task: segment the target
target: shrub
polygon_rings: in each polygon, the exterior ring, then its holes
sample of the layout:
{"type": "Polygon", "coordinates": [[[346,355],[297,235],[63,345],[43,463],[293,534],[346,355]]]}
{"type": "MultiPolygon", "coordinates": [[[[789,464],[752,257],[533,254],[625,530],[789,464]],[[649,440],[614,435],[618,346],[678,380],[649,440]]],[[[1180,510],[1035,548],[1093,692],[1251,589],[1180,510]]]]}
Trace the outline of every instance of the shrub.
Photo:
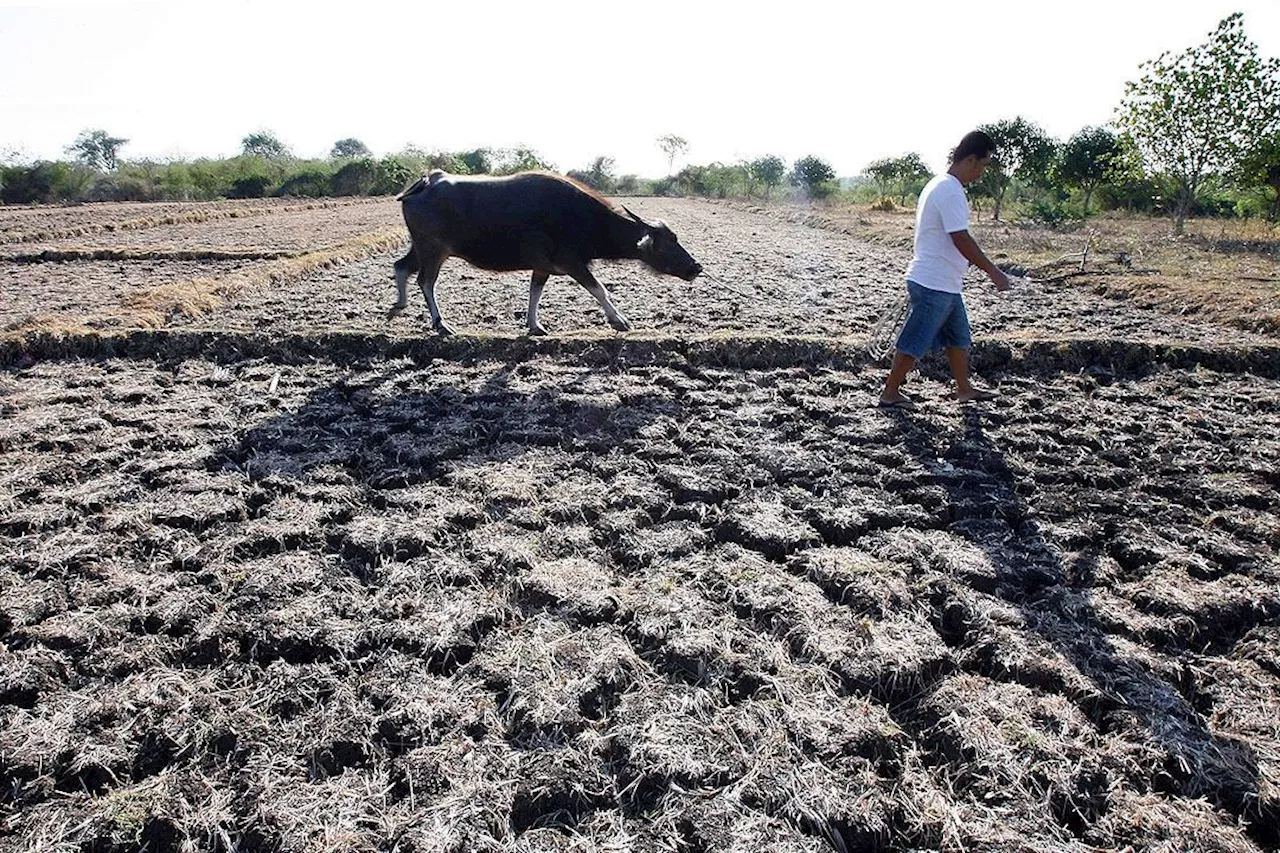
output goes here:
{"type": "Polygon", "coordinates": [[[314,166],[302,168],[288,176],[274,194],[278,196],[286,196],[316,198],[332,195],[332,175],[325,169],[314,166]]]}
{"type": "Polygon", "coordinates": [[[387,155],[377,162],[374,182],[371,192],[377,195],[385,195],[398,194],[420,175],[419,167],[409,162],[401,155],[387,155]]]}
{"type": "Polygon", "coordinates": [[[378,180],[378,164],[372,159],[367,157],[350,161],[341,167],[332,177],[331,184],[333,194],[340,196],[346,196],[369,195],[373,190],[378,180]]]}
{"type": "Polygon", "coordinates": [[[264,175],[252,175],[234,179],[226,194],[228,198],[240,199],[253,198],[264,198],[267,194],[267,190],[271,183],[271,179],[264,175]]]}
{"type": "Polygon", "coordinates": [[[58,161],[40,161],[28,167],[20,166],[7,167],[0,171],[0,196],[6,204],[51,203],[80,200],[88,193],[97,175],[88,168],[58,161]]]}

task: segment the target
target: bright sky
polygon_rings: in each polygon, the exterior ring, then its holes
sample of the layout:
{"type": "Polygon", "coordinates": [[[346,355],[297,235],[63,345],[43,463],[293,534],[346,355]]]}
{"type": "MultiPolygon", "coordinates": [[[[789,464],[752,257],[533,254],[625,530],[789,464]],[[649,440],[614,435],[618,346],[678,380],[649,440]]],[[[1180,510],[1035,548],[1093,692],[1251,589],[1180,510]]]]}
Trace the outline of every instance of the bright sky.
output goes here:
{"type": "Polygon", "coordinates": [[[1200,0],[1190,3],[1083,0],[1053,4],[1000,0],[950,0],[946,2],[701,2],[697,0],[538,0],[287,2],[272,0],[177,0],[128,3],[0,0],[0,152],[16,149],[27,159],[58,159],[82,129],[100,129],[131,141],[120,150],[125,159],[235,155],[247,133],[269,129],[299,156],[326,156],[336,140],[356,136],[378,156],[414,145],[431,151],[528,145],[562,170],[586,167],[597,155],[615,158],[615,173],[657,177],[668,169],[655,138],[676,133],[691,144],[677,165],[778,155],[789,163],[811,153],[829,162],[842,177],[857,174],[873,159],[916,151],[934,168],[942,168],[948,150],[973,126],[1022,115],[1063,141],[1084,126],[1108,123],[1141,62],[1203,42],[1223,17],[1241,10],[1246,33],[1264,56],[1280,56],[1279,0],[1200,0]]]}

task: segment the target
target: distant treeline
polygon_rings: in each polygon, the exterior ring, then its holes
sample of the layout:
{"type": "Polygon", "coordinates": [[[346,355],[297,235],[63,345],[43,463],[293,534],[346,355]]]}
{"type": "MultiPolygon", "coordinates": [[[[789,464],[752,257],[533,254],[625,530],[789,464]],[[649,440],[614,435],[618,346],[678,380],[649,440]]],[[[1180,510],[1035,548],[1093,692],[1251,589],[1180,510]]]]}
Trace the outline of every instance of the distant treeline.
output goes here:
{"type": "MultiPolygon", "coordinates": [[[[186,201],[230,198],[375,196],[395,194],[426,171],[437,168],[456,174],[508,174],[529,169],[557,169],[534,150],[485,148],[461,152],[430,152],[414,148],[380,157],[372,156],[359,140],[342,140],[326,159],[298,159],[268,133],[246,137],[244,151],[235,157],[161,162],[120,160],[92,140],[123,143],[94,130],[80,136],[75,159],[0,166],[0,199],[7,204],[71,203],[97,201],[186,201]]],[[[1078,218],[1101,209],[1167,214],[1178,189],[1166,176],[1147,170],[1127,138],[1102,128],[1086,128],[1063,144],[1049,138],[1031,123],[1020,118],[983,127],[997,137],[1007,154],[970,193],[976,205],[999,209],[1012,203],[1019,215],[1044,221],[1078,218]]],[[[789,165],[779,156],[765,156],[752,161],[687,165],[670,175],[656,179],[616,173],[613,159],[605,157],[564,173],[605,194],[687,196],[740,199],[816,199],[873,205],[882,209],[910,207],[932,173],[918,153],[868,163],[859,176],[838,179],[832,167],[819,156],[804,157],[789,165]]],[[[1276,190],[1264,181],[1244,182],[1224,174],[1212,176],[1199,188],[1188,212],[1192,215],[1276,217],[1276,190]]]]}

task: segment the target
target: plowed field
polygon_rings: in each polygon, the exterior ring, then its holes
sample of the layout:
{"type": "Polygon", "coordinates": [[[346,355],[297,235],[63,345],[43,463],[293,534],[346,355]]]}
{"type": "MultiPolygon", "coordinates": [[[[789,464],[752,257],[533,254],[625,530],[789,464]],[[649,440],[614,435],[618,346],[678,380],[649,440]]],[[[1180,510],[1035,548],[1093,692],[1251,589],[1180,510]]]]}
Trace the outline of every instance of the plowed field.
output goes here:
{"type": "Polygon", "coordinates": [[[1080,279],[1026,284],[1002,298],[975,277],[968,296],[979,376],[1002,396],[981,406],[956,406],[936,358],[908,381],[919,410],[887,413],[872,406],[885,370],[863,351],[869,328],[900,292],[905,250],[735,206],[690,200],[628,199],[633,211],[667,221],[716,281],[678,282],[621,262],[596,267],[634,331],[615,334],[592,299],[567,279],[551,279],[541,312],[551,338],[522,336],[527,279],[447,263],[437,291],[456,338],[431,337],[421,296],[392,318],[391,263],[403,249],[395,202],[145,207],[1,212],[0,339],[0,849],[20,851],[703,851],[1022,850],[1264,851],[1280,846],[1280,355],[1275,339],[1100,295],[1080,279]]]}

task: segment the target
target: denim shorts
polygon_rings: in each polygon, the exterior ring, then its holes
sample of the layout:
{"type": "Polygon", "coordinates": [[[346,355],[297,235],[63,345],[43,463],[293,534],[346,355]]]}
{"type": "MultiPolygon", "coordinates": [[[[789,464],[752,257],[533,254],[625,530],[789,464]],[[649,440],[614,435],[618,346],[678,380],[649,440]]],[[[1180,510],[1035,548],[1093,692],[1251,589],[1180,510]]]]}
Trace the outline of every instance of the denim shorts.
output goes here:
{"type": "Polygon", "coordinates": [[[968,350],[971,346],[971,331],[964,302],[961,294],[929,289],[908,280],[907,284],[911,310],[896,342],[897,350],[918,359],[933,349],[955,347],[968,350]]]}

